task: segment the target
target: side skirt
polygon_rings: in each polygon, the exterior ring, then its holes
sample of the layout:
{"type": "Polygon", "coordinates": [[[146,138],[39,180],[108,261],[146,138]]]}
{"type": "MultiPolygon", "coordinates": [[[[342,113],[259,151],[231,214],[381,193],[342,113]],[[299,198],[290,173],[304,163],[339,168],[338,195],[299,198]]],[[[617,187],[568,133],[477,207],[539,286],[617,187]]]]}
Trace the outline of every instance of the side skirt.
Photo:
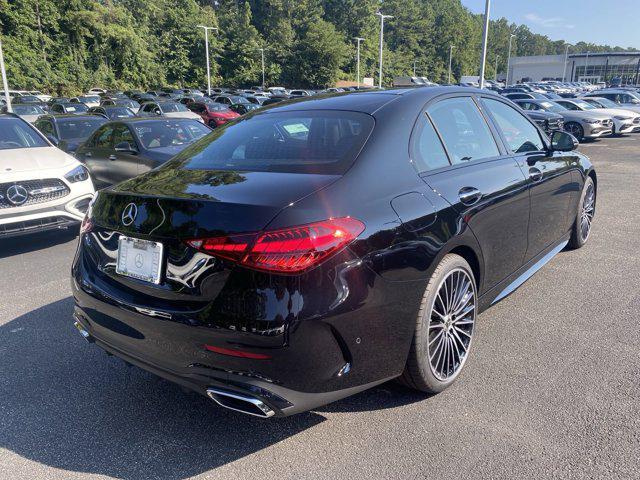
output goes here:
{"type": "Polygon", "coordinates": [[[518,270],[507,279],[483,295],[479,300],[481,311],[499,302],[514,292],[561,251],[565,248],[569,240],[569,236],[567,235],[559,242],[546,249],[518,270]]]}

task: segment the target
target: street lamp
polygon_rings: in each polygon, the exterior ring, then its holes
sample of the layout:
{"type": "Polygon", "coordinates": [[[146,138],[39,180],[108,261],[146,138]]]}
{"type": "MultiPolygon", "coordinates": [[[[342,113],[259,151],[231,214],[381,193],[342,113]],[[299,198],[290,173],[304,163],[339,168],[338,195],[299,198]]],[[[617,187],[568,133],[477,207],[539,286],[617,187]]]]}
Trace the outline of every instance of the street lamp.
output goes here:
{"type": "Polygon", "coordinates": [[[566,43],[565,48],[565,53],[564,64],[562,81],[565,82],[566,78],[566,71],[568,59],[568,51],[570,44],[566,43]]]}
{"type": "Polygon", "coordinates": [[[361,42],[365,40],[364,38],[360,37],[354,37],[354,38],[357,42],[357,85],[359,88],[360,84],[360,48],[361,42]]]}
{"type": "Polygon", "coordinates": [[[517,36],[515,35],[517,34],[510,34],[508,50],[507,69],[505,81],[505,87],[510,85],[509,84],[510,64],[511,53],[512,47],[512,39],[517,36]]]}
{"type": "Polygon", "coordinates": [[[214,27],[210,27],[202,25],[198,25],[199,28],[203,28],[205,33],[205,45],[206,57],[207,79],[207,83],[208,87],[207,91],[209,96],[211,95],[211,84],[210,69],[209,46],[208,34],[209,30],[213,30],[218,32],[218,28],[214,27]]]}
{"type": "Polygon", "coordinates": [[[2,42],[0,39],[0,68],[2,79],[6,103],[6,107],[8,112],[12,112],[11,100],[9,94],[9,90],[4,61],[2,46],[2,42]]]}
{"type": "Polygon", "coordinates": [[[495,63],[494,80],[495,81],[497,82],[498,64],[498,63],[500,56],[498,55],[496,55],[495,63]]]}
{"type": "Polygon", "coordinates": [[[480,62],[480,70],[479,87],[482,89],[484,86],[485,64],[486,60],[487,48],[488,36],[489,24],[490,4],[490,0],[486,0],[485,6],[484,25],[482,45],[482,50],[480,62]]]}
{"type": "Polygon", "coordinates": [[[450,45],[449,63],[448,72],[448,84],[452,83],[451,82],[452,61],[452,52],[453,48],[456,48],[455,45],[450,45]]]}
{"type": "Polygon", "coordinates": [[[379,80],[378,84],[379,88],[382,88],[383,56],[383,43],[384,27],[384,23],[385,19],[393,18],[393,16],[385,15],[379,11],[375,14],[380,17],[381,24],[380,27],[380,34],[379,57],[379,80]]]}
{"type": "Polygon", "coordinates": [[[588,50],[586,54],[585,65],[584,76],[587,77],[588,75],[588,66],[589,56],[590,52],[588,50]]]}
{"type": "Polygon", "coordinates": [[[264,48],[260,48],[258,49],[261,53],[262,69],[262,90],[264,90],[265,86],[265,63],[264,52],[264,48]]]}

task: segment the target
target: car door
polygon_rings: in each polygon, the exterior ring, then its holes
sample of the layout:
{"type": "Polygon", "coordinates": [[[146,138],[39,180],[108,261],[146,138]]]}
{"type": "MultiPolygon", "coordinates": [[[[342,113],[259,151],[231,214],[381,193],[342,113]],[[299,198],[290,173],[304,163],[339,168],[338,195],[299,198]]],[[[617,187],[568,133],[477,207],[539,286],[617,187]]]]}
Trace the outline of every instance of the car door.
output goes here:
{"type": "Polygon", "coordinates": [[[110,154],[111,142],[114,128],[112,124],[106,124],[99,128],[86,143],[79,148],[77,152],[77,156],[88,168],[97,188],[102,188],[111,185],[109,167],[109,161],[108,157],[110,154]]]}
{"type": "Polygon", "coordinates": [[[112,184],[116,184],[133,177],[137,176],[139,171],[139,148],[133,135],[130,129],[126,124],[119,123],[115,125],[113,134],[111,151],[108,157],[110,162],[109,175],[112,184]]]}
{"type": "Polygon", "coordinates": [[[572,152],[547,152],[547,141],[536,127],[524,115],[507,103],[495,98],[483,97],[481,101],[488,114],[494,122],[507,148],[528,178],[531,203],[527,251],[525,257],[525,262],[533,258],[547,248],[557,243],[570,228],[572,221],[571,208],[577,201],[577,185],[572,180],[572,172],[578,162],[578,157],[572,152]]]}
{"type": "Polygon", "coordinates": [[[476,100],[469,95],[453,95],[429,104],[425,114],[434,127],[446,151],[450,165],[422,174],[424,181],[452,205],[469,226],[480,244],[485,265],[484,288],[489,290],[522,266],[527,248],[527,241],[530,203],[526,177],[514,159],[508,155],[499,141],[497,132],[493,131],[478,107],[476,100]]]}

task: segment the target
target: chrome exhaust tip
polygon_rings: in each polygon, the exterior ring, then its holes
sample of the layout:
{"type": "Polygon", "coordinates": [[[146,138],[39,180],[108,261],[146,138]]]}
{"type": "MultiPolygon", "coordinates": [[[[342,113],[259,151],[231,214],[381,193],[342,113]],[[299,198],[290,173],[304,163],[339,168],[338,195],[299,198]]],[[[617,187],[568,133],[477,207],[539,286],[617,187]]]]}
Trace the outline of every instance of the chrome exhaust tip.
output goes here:
{"type": "Polygon", "coordinates": [[[79,332],[82,337],[89,343],[93,343],[94,342],[93,337],[89,334],[78,320],[74,320],[74,325],[79,332]]]}
{"type": "Polygon", "coordinates": [[[274,410],[257,398],[234,392],[226,391],[214,388],[209,388],[206,392],[209,397],[221,407],[246,414],[263,418],[269,418],[275,414],[274,410]]]}

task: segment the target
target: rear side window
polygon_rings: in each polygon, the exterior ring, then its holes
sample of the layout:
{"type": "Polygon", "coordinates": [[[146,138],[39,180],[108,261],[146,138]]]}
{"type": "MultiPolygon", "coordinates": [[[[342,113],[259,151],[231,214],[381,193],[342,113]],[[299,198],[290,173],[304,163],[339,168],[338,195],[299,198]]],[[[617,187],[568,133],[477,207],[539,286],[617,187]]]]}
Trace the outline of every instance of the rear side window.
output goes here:
{"type": "Polygon", "coordinates": [[[297,173],[342,174],[351,166],[375,125],[373,118],[365,113],[338,111],[303,111],[299,112],[273,112],[248,117],[215,131],[203,142],[181,153],[177,158],[188,169],[266,171],[297,173]]]}
{"type": "Polygon", "coordinates": [[[441,136],[454,164],[480,159],[499,156],[499,150],[488,126],[473,100],[469,97],[457,97],[443,100],[431,106],[427,110],[441,136]]]}
{"type": "Polygon", "coordinates": [[[515,109],[508,105],[496,100],[485,98],[481,102],[491,113],[503,134],[506,140],[507,145],[512,152],[519,153],[543,150],[544,144],[536,127],[515,109]]]}
{"type": "Polygon", "coordinates": [[[412,144],[411,149],[414,162],[419,173],[440,168],[445,167],[450,165],[447,155],[441,142],[430,120],[423,115],[421,118],[412,138],[412,144]]]}

